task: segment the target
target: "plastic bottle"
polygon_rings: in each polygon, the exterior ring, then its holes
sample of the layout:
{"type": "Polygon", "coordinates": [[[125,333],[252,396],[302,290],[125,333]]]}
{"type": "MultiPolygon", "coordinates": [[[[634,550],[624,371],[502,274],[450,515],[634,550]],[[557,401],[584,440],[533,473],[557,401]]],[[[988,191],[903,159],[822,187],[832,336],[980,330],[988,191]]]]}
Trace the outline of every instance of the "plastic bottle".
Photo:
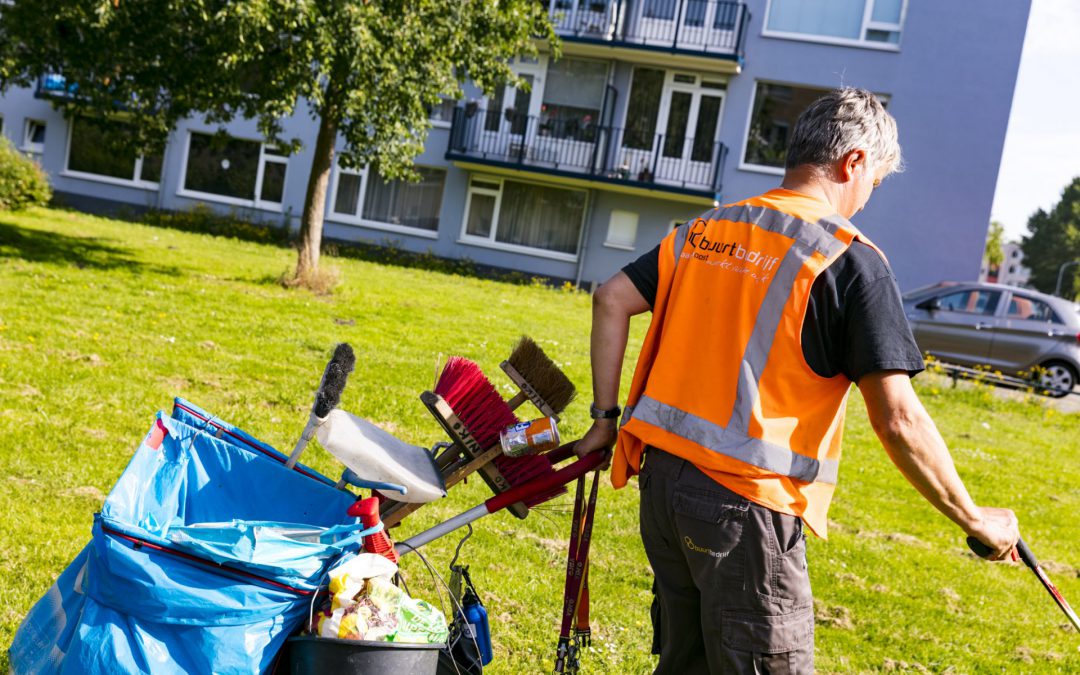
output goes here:
{"type": "Polygon", "coordinates": [[[484,666],[488,665],[493,657],[487,611],[471,588],[467,589],[462,600],[462,610],[465,617],[468,632],[467,639],[475,639],[481,655],[481,661],[484,666]]]}
{"type": "MultiPolygon", "coordinates": [[[[384,529],[363,537],[364,550],[369,553],[375,553],[383,556],[395,563],[399,561],[399,556],[384,529]]],[[[371,528],[380,523],[379,506],[379,500],[375,496],[355,502],[347,511],[350,516],[359,517],[365,528],[371,528]]]]}

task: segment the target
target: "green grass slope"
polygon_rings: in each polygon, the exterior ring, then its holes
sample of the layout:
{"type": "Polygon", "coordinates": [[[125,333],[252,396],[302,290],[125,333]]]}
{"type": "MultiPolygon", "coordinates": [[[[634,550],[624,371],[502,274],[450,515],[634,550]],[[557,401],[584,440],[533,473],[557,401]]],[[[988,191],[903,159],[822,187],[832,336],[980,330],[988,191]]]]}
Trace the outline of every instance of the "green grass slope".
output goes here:
{"type": "MultiPolygon", "coordinates": [[[[342,259],[325,259],[340,271],[341,285],[331,297],[282,289],[274,280],[294,262],[289,249],[42,209],[0,216],[0,511],[0,647],[6,649],[23,616],[88,539],[92,519],[157,412],[182,395],[279,448],[290,449],[304,422],[323,367],[336,341],[351,342],[359,358],[341,405],[422,446],[440,440],[439,428],[416,398],[433,385],[439,358],[459,354],[476,360],[508,396],[513,392],[498,367],[520,334],[532,335],[582,391],[564,415],[563,436],[575,438],[587,428],[590,385],[588,361],[589,299],[584,295],[342,259]]],[[[967,552],[960,532],[921,500],[890,463],[871,432],[857,392],[853,393],[829,542],[811,540],[809,556],[818,609],[817,660],[819,672],[1080,672],[1080,635],[1063,627],[1066,621],[1031,573],[1019,565],[982,563],[967,552]]],[[[1016,509],[1026,538],[1066,597],[1080,607],[1080,545],[1073,515],[1080,512],[1080,419],[1030,402],[1004,401],[984,387],[948,389],[931,380],[918,385],[977,501],[1016,509]]],[[[550,671],[557,634],[569,517],[567,496],[520,522],[504,512],[480,521],[462,552],[490,612],[496,655],[492,674],[550,671]]],[[[594,644],[584,658],[585,672],[649,673],[650,571],[637,535],[637,495],[633,487],[616,492],[605,482],[599,501],[591,570],[594,644]]],[[[482,481],[472,480],[410,518],[395,536],[400,538],[478,503],[488,495],[482,481]]],[[[418,556],[403,562],[413,594],[437,602],[437,590],[418,556]]],[[[459,537],[454,535],[429,545],[424,556],[443,575],[459,537]]],[[[333,476],[341,467],[314,444],[303,459],[333,476]]],[[[643,316],[632,323],[631,352],[639,344],[648,320],[643,316]]],[[[634,365],[627,359],[624,386],[634,365]]]]}

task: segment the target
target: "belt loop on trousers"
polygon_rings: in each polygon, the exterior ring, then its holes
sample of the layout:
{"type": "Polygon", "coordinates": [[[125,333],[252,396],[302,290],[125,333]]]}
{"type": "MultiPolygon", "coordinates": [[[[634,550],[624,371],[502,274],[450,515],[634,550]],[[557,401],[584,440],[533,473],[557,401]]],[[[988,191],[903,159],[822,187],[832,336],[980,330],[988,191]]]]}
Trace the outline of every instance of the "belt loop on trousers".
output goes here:
{"type": "Polygon", "coordinates": [[[673,477],[676,480],[680,479],[682,473],[688,462],[686,459],[673,455],[670,456],[677,460],[677,464],[674,472],[673,477]]]}

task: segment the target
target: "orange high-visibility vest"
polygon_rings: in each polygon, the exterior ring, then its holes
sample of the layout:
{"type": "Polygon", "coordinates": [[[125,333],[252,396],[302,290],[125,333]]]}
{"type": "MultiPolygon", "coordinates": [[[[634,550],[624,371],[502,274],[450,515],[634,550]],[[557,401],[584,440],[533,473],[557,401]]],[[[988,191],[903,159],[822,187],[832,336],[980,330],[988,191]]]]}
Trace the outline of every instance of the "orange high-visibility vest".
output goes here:
{"type": "Polygon", "coordinates": [[[641,350],[621,424],[611,470],[613,486],[620,488],[639,470],[643,449],[649,444],[693,463],[722,486],[775,511],[799,516],[814,533],[825,537],[828,508],[837,480],[845,406],[851,382],[843,373],[827,379],[814,372],[805,359],[800,336],[814,280],[858,238],[873,246],[847,221],[821,200],[787,190],[773,190],[763,195],[715,210],[677,228],[661,242],[658,285],[651,324],[641,350]]]}

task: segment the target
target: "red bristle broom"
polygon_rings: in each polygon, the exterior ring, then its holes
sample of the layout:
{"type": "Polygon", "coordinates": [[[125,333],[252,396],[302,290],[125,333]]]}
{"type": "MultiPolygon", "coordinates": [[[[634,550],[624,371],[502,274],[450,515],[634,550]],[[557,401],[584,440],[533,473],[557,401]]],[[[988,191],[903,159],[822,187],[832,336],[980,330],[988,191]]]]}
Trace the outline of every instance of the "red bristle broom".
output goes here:
{"type": "MultiPolygon", "coordinates": [[[[488,448],[499,442],[499,433],[507,427],[519,422],[513,411],[475,362],[455,355],[448,360],[435,386],[435,393],[441,396],[453,410],[482,448],[488,448]]],[[[497,469],[512,487],[554,471],[550,463],[541,457],[531,455],[512,457],[500,454],[493,461],[497,469]]],[[[565,487],[546,494],[537,496],[525,502],[526,506],[536,505],[565,492],[565,487]]]]}

